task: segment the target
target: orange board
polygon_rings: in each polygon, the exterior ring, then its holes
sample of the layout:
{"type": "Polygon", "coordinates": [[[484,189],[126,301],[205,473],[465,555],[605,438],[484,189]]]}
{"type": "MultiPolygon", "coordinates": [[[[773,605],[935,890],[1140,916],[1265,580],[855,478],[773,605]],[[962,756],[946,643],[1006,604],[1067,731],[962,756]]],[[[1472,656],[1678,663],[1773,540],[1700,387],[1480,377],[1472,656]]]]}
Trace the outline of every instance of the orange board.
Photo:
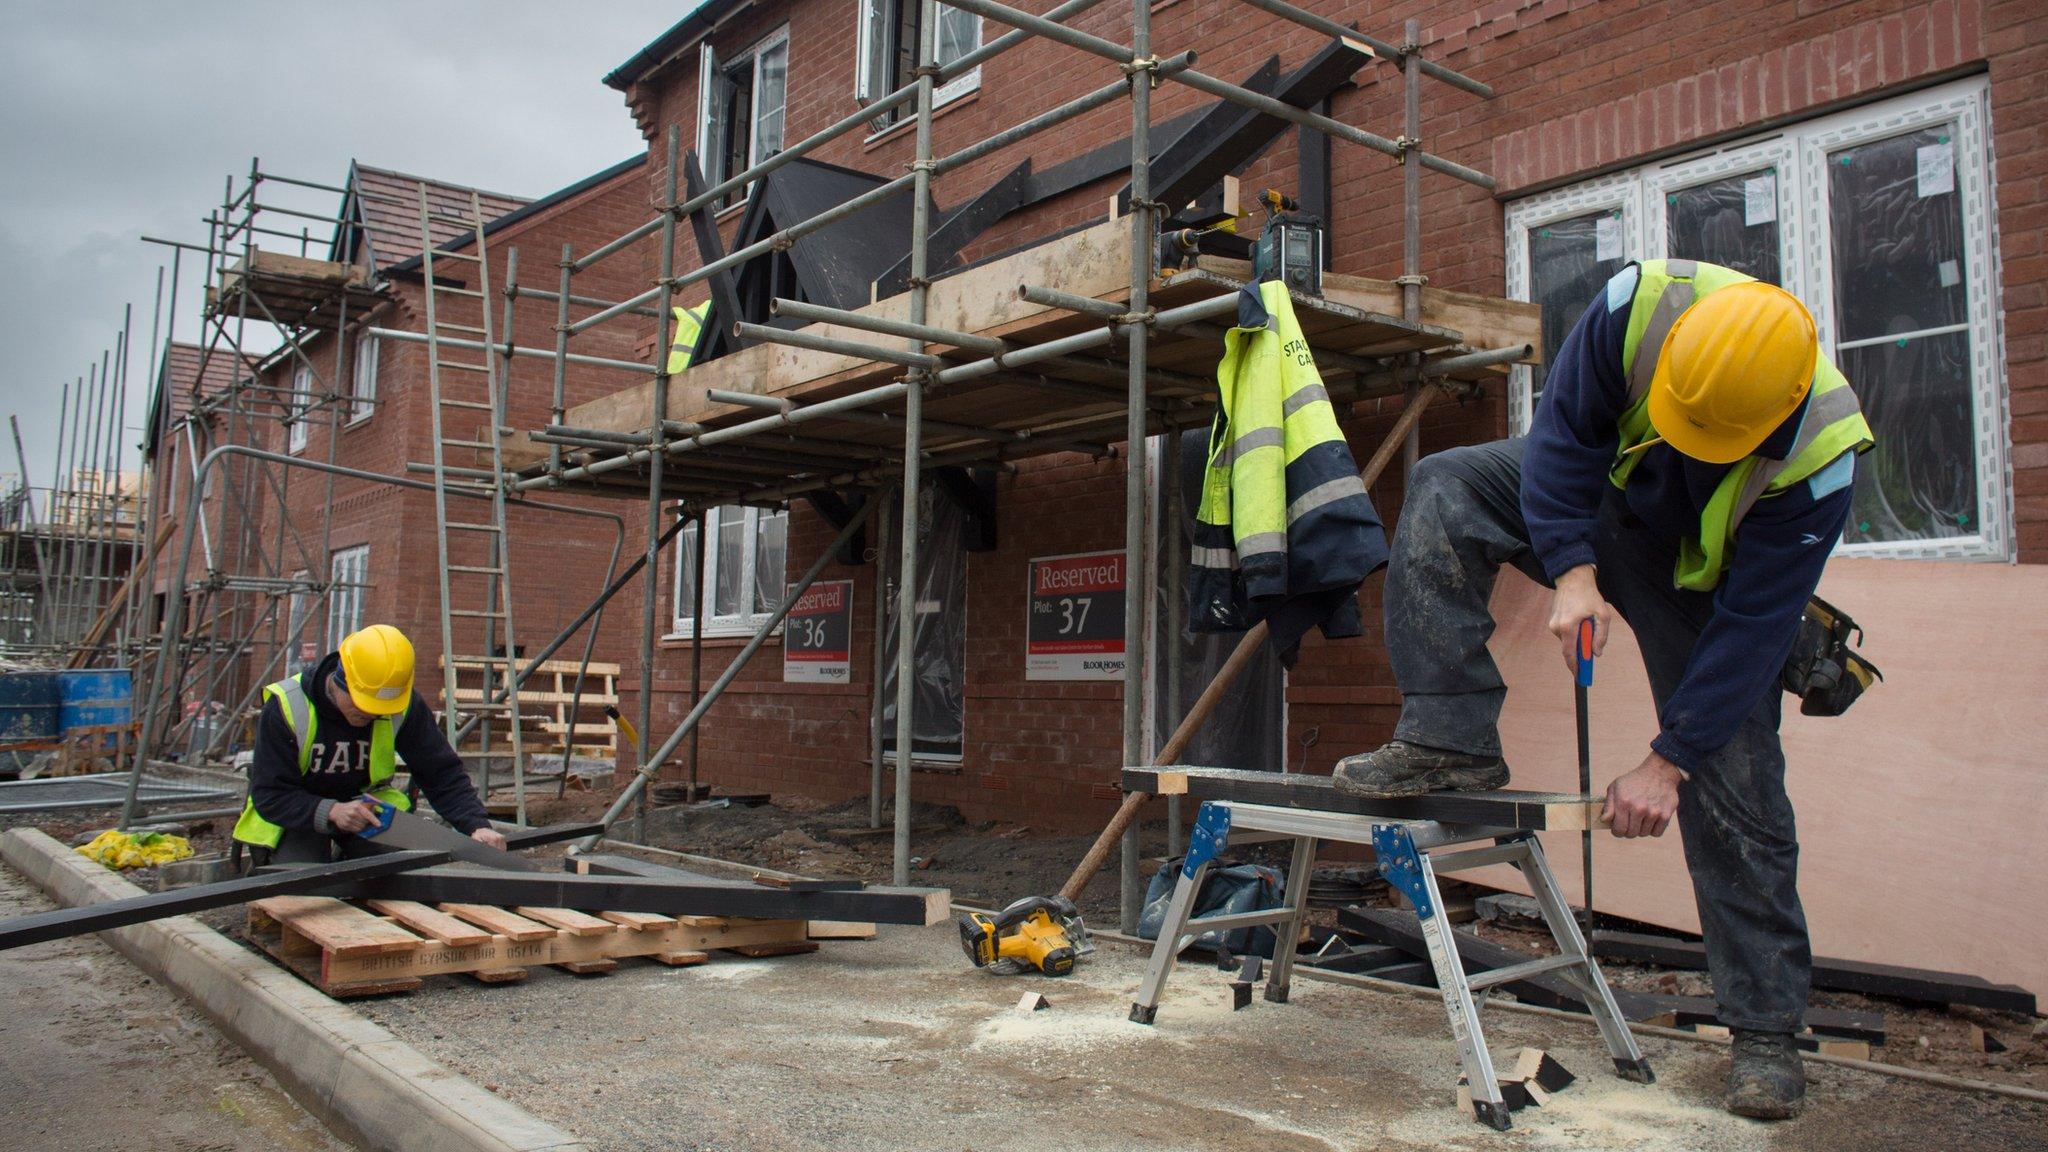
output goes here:
{"type": "MultiPolygon", "coordinates": [[[[1839,559],[1831,562],[1819,593],[1855,618],[1867,632],[1862,650],[1887,678],[1841,719],[1802,717],[1789,696],[1783,730],[1802,848],[1800,888],[1817,955],[1969,973],[2048,995],[2048,928],[2040,886],[2048,875],[2048,613],[2048,566],[1839,559]]],[[[1571,790],[1577,785],[1572,681],[1544,624],[1550,592],[1509,569],[1496,587],[1494,652],[1510,690],[1502,718],[1503,741],[1516,788],[1571,790]]],[[[1693,898],[1675,828],[1661,840],[1623,841],[1595,835],[1596,902],[1601,911],[1678,929],[1699,930],[1693,898]]],[[[1658,728],[1648,686],[1631,634],[1618,627],[1590,689],[1594,791],[1640,762],[1658,728]]],[[[1567,893],[1580,892],[1578,836],[1545,833],[1546,852],[1567,893]]],[[[1494,868],[1474,877],[1509,887],[1513,874],[1494,868]]]]}

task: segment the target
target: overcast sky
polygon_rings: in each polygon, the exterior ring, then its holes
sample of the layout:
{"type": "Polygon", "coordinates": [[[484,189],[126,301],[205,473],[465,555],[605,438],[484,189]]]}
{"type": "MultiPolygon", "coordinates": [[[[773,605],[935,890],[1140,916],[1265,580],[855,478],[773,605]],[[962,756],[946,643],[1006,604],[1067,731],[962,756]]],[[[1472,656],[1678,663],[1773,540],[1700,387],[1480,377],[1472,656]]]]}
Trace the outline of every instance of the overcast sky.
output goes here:
{"type": "MultiPolygon", "coordinates": [[[[245,179],[252,156],[277,174],[339,186],[351,160],[527,197],[539,197],[637,153],[643,145],[622,97],[600,79],[695,6],[695,0],[615,0],[586,4],[472,0],[203,0],[184,2],[0,2],[0,412],[19,415],[33,484],[50,483],[61,384],[83,374],[115,340],[125,302],[136,306],[126,443],[136,443],[149,370],[146,346],[158,266],[168,265],[170,249],[141,242],[140,235],[203,242],[202,216],[219,204],[227,174],[245,179]]],[[[198,282],[188,254],[180,303],[179,338],[197,339],[198,282]]],[[[0,428],[0,473],[19,471],[0,428]]],[[[339,198],[323,194],[317,208],[332,213],[339,198]]]]}

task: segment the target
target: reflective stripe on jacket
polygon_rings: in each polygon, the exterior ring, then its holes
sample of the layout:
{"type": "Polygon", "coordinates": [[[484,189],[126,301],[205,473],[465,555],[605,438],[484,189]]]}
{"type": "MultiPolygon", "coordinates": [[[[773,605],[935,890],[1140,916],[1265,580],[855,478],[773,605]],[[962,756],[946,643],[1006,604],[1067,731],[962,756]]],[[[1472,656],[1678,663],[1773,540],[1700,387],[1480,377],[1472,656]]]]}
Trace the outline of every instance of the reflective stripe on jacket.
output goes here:
{"type": "MultiPolygon", "coordinates": [[[[309,773],[317,729],[317,715],[303,684],[303,672],[266,686],[261,694],[265,700],[276,699],[285,722],[297,742],[299,773],[309,773]]],[[[386,786],[396,771],[395,734],[410,708],[390,716],[377,717],[371,726],[369,769],[369,795],[405,810],[412,806],[403,792],[386,786]]],[[[281,840],[283,828],[263,818],[256,810],[252,796],[246,802],[233,830],[234,840],[274,849],[281,840]]]]}
{"type": "MultiPolygon", "coordinates": [[[[1784,460],[1754,454],[1732,465],[1702,511],[1699,538],[1682,540],[1673,581],[1678,588],[1709,592],[1719,583],[1733,553],[1737,528],[1758,500],[1778,494],[1815,475],[1846,452],[1862,453],[1873,445],[1872,433],[1849,383],[1823,351],[1818,358],[1815,375],[1798,433],[1784,460]]],[[[1609,480],[1622,489],[1644,453],[1633,450],[1656,436],[1648,415],[1648,392],[1662,346],[1678,316],[1695,301],[1724,287],[1754,278],[1708,262],[1675,259],[1641,261],[1623,348],[1623,370],[1628,382],[1628,406],[1621,417],[1619,450],[1609,480]]]]}
{"type": "Polygon", "coordinates": [[[1228,332],[1218,374],[1219,406],[1212,425],[1191,553],[1190,625],[1196,632],[1242,629],[1288,597],[1356,586],[1385,558],[1379,521],[1364,488],[1283,283],[1271,280],[1240,292],[1237,325],[1228,332]]]}

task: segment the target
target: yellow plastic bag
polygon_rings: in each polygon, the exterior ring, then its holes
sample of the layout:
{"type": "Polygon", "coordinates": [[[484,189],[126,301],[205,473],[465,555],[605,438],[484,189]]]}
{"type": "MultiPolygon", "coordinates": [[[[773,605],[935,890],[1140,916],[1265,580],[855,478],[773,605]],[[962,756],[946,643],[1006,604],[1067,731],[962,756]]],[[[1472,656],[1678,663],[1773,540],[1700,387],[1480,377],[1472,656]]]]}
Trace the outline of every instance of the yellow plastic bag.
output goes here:
{"type": "Polygon", "coordinates": [[[152,832],[136,834],[109,829],[76,851],[105,866],[116,869],[125,869],[154,866],[190,858],[194,853],[187,839],[173,834],[152,832]]]}

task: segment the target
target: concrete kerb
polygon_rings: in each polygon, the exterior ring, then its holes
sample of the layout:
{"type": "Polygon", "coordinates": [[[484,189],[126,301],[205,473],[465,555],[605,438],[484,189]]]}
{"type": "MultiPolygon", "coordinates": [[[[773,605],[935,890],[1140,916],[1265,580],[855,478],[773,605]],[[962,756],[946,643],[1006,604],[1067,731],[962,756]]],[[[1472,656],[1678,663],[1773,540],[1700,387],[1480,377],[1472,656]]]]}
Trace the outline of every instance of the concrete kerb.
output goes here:
{"type": "MultiPolygon", "coordinates": [[[[296,1101],[341,1136],[365,1148],[405,1152],[588,1152],[587,1144],[432,1061],[384,1029],[190,917],[180,916],[99,933],[135,966],[183,996],[279,1079],[296,1101]]],[[[0,834],[0,857],[58,902],[73,906],[146,894],[141,889],[35,829],[16,829],[0,834]]]]}

